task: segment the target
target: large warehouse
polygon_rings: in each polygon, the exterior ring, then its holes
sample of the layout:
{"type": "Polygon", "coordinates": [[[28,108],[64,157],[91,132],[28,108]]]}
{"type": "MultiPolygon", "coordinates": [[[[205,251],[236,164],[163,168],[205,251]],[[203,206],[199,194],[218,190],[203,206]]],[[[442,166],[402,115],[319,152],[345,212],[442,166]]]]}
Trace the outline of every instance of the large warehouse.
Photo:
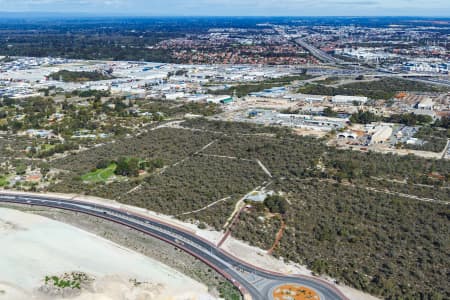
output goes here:
{"type": "Polygon", "coordinates": [[[332,97],[332,103],[339,104],[351,104],[355,102],[362,104],[368,101],[368,99],[367,97],[359,96],[353,96],[341,95],[337,95],[332,97]]]}
{"type": "Polygon", "coordinates": [[[371,137],[371,144],[380,144],[386,142],[391,136],[393,132],[392,128],[389,126],[383,125],[382,125],[375,127],[375,128],[371,137]]]}

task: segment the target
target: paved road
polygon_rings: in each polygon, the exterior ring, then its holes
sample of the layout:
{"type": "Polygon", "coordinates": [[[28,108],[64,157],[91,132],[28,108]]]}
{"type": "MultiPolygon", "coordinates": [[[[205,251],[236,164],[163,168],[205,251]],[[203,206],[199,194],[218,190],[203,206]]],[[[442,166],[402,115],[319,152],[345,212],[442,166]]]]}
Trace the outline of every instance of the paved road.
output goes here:
{"type": "Polygon", "coordinates": [[[218,248],[213,244],[183,229],[156,219],[109,206],[79,201],[63,199],[42,195],[29,195],[5,193],[0,193],[0,203],[10,203],[48,207],[79,212],[112,221],[134,229],[174,245],[201,260],[220,273],[234,284],[247,299],[271,299],[270,295],[273,289],[280,285],[290,283],[306,286],[316,291],[320,296],[321,300],[332,300],[337,299],[348,300],[335,287],[324,281],[309,276],[289,276],[261,269],[246,263],[218,248]]]}
{"type": "Polygon", "coordinates": [[[330,63],[337,64],[343,63],[345,62],[341,60],[332,56],[317,48],[309,44],[305,41],[302,39],[296,39],[295,42],[299,44],[302,47],[307,50],[314,56],[320,60],[326,63],[330,63]]]}
{"type": "Polygon", "coordinates": [[[415,78],[407,78],[410,80],[424,83],[442,86],[449,87],[450,87],[450,79],[434,78],[429,77],[431,78],[422,77],[424,78],[417,77],[415,78]]]}

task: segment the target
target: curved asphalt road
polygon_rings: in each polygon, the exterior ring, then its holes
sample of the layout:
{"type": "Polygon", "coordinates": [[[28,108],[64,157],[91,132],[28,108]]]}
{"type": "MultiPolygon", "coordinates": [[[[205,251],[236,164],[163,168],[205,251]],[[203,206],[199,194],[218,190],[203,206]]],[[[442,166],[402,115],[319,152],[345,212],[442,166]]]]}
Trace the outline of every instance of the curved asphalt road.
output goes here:
{"type": "Polygon", "coordinates": [[[254,300],[271,299],[270,293],[276,286],[289,283],[306,286],[316,291],[320,296],[321,300],[348,299],[333,286],[322,280],[306,276],[289,276],[261,269],[244,262],[218,248],[213,244],[197,236],[193,233],[155,219],[108,206],[86,202],[63,199],[42,195],[4,194],[0,193],[0,203],[10,203],[41,206],[79,212],[115,222],[142,232],[174,245],[199,259],[217,271],[234,284],[248,300],[249,296],[254,300]]]}

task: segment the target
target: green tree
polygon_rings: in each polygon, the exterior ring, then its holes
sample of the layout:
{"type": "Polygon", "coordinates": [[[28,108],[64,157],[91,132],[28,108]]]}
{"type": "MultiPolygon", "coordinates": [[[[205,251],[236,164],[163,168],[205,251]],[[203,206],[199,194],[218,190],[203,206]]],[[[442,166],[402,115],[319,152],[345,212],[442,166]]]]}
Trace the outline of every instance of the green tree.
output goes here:
{"type": "Polygon", "coordinates": [[[110,161],[105,159],[101,159],[96,165],[96,169],[103,169],[108,167],[111,162],[110,161]]]}
{"type": "Polygon", "coordinates": [[[48,173],[50,170],[50,165],[47,163],[41,163],[40,166],[40,172],[43,177],[45,177],[48,173]]]}
{"type": "Polygon", "coordinates": [[[361,110],[354,114],[350,117],[350,121],[353,123],[367,124],[370,123],[375,122],[380,120],[380,118],[373,113],[368,111],[361,111],[361,110]]]}
{"type": "Polygon", "coordinates": [[[139,172],[139,159],[134,157],[129,158],[123,157],[122,157],[116,162],[117,166],[115,172],[115,174],[123,176],[134,177],[138,176],[139,172]]]}
{"type": "Polygon", "coordinates": [[[331,117],[336,117],[337,115],[337,113],[336,112],[331,109],[333,108],[328,107],[324,109],[323,114],[324,116],[331,117]]]}
{"type": "Polygon", "coordinates": [[[278,195],[271,195],[273,196],[268,196],[264,201],[265,206],[273,213],[279,213],[283,214],[286,213],[288,206],[287,201],[282,197],[278,195]]]}

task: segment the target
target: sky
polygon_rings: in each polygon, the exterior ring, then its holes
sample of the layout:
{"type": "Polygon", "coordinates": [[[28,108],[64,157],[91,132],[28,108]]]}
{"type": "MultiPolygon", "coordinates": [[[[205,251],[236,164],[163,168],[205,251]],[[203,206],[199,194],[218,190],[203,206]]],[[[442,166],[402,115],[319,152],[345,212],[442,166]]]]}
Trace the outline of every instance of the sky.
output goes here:
{"type": "Polygon", "coordinates": [[[450,17],[450,0],[324,0],[0,0],[0,12],[54,12],[71,14],[84,13],[96,15],[159,16],[437,16],[450,17]]]}

